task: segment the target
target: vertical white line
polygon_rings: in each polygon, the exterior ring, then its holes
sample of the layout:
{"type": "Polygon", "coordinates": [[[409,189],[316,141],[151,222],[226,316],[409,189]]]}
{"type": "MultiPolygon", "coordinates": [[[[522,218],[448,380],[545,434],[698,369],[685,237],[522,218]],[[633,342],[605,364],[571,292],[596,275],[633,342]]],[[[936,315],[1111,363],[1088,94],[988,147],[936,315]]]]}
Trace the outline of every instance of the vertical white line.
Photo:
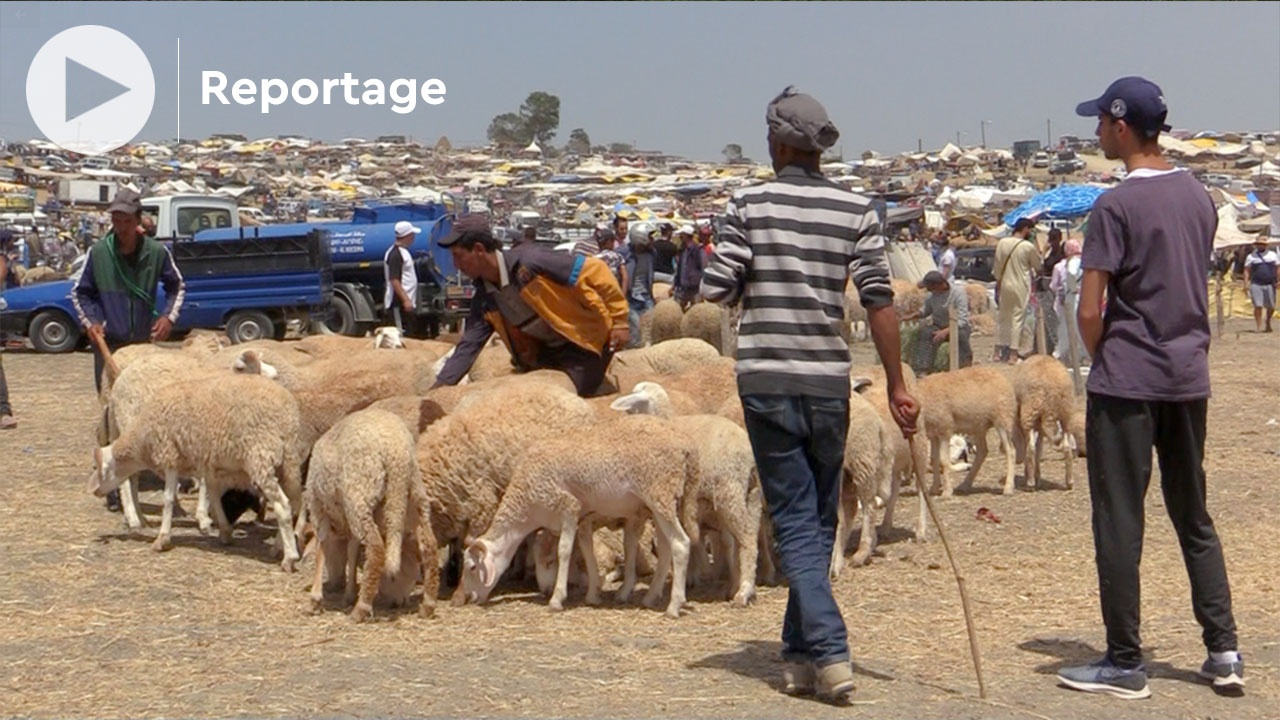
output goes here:
{"type": "Polygon", "coordinates": [[[180,120],[181,104],[181,99],[180,88],[181,84],[180,63],[180,37],[176,37],[178,50],[176,66],[177,74],[177,88],[178,92],[177,103],[177,126],[178,134],[176,140],[179,145],[181,142],[180,120]]]}

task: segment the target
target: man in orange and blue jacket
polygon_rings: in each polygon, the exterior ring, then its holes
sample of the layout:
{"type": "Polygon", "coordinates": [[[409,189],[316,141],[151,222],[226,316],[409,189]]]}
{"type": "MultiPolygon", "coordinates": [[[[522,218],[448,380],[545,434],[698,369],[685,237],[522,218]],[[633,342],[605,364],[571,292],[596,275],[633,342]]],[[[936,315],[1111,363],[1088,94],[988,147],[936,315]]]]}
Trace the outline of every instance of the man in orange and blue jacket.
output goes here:
{"type": "Polygon", "coordinates": [[[475,290],[464,334],[437,377],[436,385],[456,385],[467,373],[487,342],[496,331],[512,355],[512,362],[520,372],[545,368],[562,370],[570,377],[580,397],[596,393],[615,350],[625,347],[629,339],[627,300],[608,266],[597,258],[556,251],[528,242],[503,251],[482,216],[461,217],[450,234],[438,243],[450,250],[456,267],[474,281],[475,290]]]}

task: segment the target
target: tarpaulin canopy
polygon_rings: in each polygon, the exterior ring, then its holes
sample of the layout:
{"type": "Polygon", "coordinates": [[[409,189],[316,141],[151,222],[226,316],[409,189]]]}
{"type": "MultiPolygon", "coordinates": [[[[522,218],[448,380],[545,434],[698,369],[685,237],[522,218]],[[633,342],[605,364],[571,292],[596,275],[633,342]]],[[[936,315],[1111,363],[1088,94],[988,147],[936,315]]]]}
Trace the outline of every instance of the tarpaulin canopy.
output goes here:
{"type": "Polygon", "coordinates": [[[1104,192],[1103,188],[1087,185],[1063,185],[1039,194],[1020,205],[1004,217],[1004,222],[1011,226],[1023,217],[1064,218],[1072,218],[1087,214],[1100,195],[1104,192]]]}

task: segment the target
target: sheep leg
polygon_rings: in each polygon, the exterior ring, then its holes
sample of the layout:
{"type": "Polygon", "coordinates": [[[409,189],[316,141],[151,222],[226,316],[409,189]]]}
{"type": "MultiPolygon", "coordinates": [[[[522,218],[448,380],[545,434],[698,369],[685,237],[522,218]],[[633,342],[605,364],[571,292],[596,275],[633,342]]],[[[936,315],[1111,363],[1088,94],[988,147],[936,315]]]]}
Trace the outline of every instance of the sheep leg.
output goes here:
{"type": "MultiPolygon", "coordinates": [[[[688,563],[690,550],[690,539],[678,520],[674,512],[667,516],[654,511],[653,519],[661,535],[666,537],[667,552],[665,554],[671,569],[672,579],[671,597],[665,613],[668,617],[678,618],[685,601],[688,563]]],[[[662,584],[657,584],[651,587],[650,592],[656,587],[661,594],[662,584]]]]}
{"type": "Polygon", "coordinates": [[[636,567],[640,536],[642,528],[636,520],[629,518],[624,521],[624,575],[623,584],[615,596],[616,600],[623,603],[628,602],[637,582],[637,576],[636,567]]]}
{"type": "Polygon", "coordinates": [[[423,617],[430,617],[434,616],[440,584],[439,545],[430,521],[430,509],[425,497],[421,501],[419,512],[418,537],[423,577],[422,596],[419,613],[423,617]]]}
{"type": "MultiPolygon", "coordinates": [[[[857,549],[852,557],[851,562],[854,567],[859,567],[864,565],[868,562],[877,542],[877,538],[874,523],[874,508],[870,502],[861,501],[861,538],[857,549]]],[[[863,491],[861,495],[869,495],[870,493],[863,491]]]]}
{"type": "Polygon", "coordinates": [[[829,578],[832,583],[837,581],[844,565],[844,558],[849,532],[849,523],[852,512],[851,503],[856,501],[848,486],[852,482],[848,473],[844,473],[837,510],[837,524],[829,566],[829,578]]]}
{"type": "Polygon", "coordinates": [[[371,514],[362,518],[360,531],[365,551],[365,558],[362,577],[357,601],[349,616],[354,622],[360,622],[372,615],[372,606],[378,590],[386,558],[386,548],[385,543],[371,514]]]}
{"type": "Polygon", "coordinates": [[[893,517],[900,490],[900,482],[898,474],[891,469],[888,472],[890,483],[890,488],[889,497],[885,500],[884,507],[884,513],[881,521],[877,528],[877,536],[886,535],[891,531],[893,524],[893,517]]]}
{"type": "Polygon", "coordinates": [[[315,558],[315,567],[312,586],[310,592],[310,609],[312,613],[319,613],[322,609],[324,593],[325,556],[322,542],[317,542],[315,558]]]}
{"type": "MultiPolygon", "coordinates": [[[[1015,489],[1015,455],[1010,436],[1010,432],[1003,428],[997,428],[996,431],[1006,458],[1006,478],[1003,490],[1003,494],[1010,495],[1014,493],[1015,489]]],[[[983,448],[985,452],[985,435],[983,441],[983,448]]],[[[1039,451],[1037,447],[1036,455],[1039,451]]]]}
{"type": "Polygon", "coordinates": [[[1033,475],[1036,487],[1039,488],[1042,481],[1042,457],[1043,441],[1046,434],[1042,431],[1036,431],[1035,435],[1034,450],[1034,462],[1033,475]]]}
{"type": "Polygon", "coordinates": [[[346,561],[343,576],[343,582],[344,594],[343,599],[344,605],[353,604],[357,597],[357,569],[360,552],[360,540],[353,536],[347,539],[345,556],[346,561]]]}
{"type": "MultiPolygon", "coordinates": [[[[975,480],[989,453],[989,449],[985,433],[981,433],[975,440],[975,459],[964,480],[958,488],[967,492],[971,490],[975,480]]],[[[1009,455],[1009,466],[1012,471],[1013,465],[1013,456],[1011,452],[1009,455]]],[[[1005,450],[1010,450],[1006,446],[1005,450]]]]}
{"type": "MultiPolygon", "coordinates": [[[[658,564],[652,577],[649,588],[642,600],[642,604],[646,607],[654,608],[661,598],[671,566],[671,547],[666,535],[661,530],[659,525],[659,530],[656,537],[658,556],[658,564]]],[[[655,527],[659,524],[655,521],[655,527]]]]}
{"type": "Polygon", "coordinates": [[[756,537],[758,531],[751,521],[750,508],[743,508],[747,512],[739,517],[745,518],[745,522],[735,522],[730,525],[729,539],[733,547],[736,564],[730,568],[736,568],[731,577],[731,587],[738,587],[731,603],[737,607],[747,607],[756,597],[755,577],[758,558],[758,549],[756,537]]]}
{"type": "MultiPolygon", "coordinates": [[[[942,487],[942,497],[949,498],[954,495],[953,481],[950,475],[949,464],[944,466],[941,459],[942,440],[938,438],[930,438],[930,445],[931,456],[930,463],[934,488],[942,487]]],[[[920,486],[920,492],[926,492],[921,481],[920,486]]]]}
{"type": "Polygon", "coordinates": [[[201,478],[197,478],[198,492],[196,515],[199,530],[202,534],[207,535],[211,532],[213,525],[213,521],[209,514],[209,503],[207,487],[207,483],[201,478]]]}
{"type": "Polygon", "coordinates": [[[216,485],[210,495],[212,500],[209,504],[213,511],[214,519],[218,529],[219,542],[223,545],[227,545],[232,541],[233,533],[233,527],[226,515],[221,501],[222,489],[221,485],[216,485]]]}
{"type": "Polygon", "coordinates": [[[563,610],[563,604],[567,594],[568,575],[570,568],[578,521],[575,513],[562,518],[560,535],[557,550],[557,558],[558,562],[555,587],[552,596],[549,601],[549,609],[556,611],[563,610]]]}
{"type": "Polygon", "coordinates": [[[587,584],[586,605],[599,605],[603,602],[600,594],[601,586],[598,566],[594,549],[593,524],[590,520],[584,520],[580,525],[577,532],[577,544],[583,559],[587,584]]]}
{"type": "Polygon", "coordinates": [[[1069,434],[1064,424],[1058,443],[1063,453],[1065,468],[1065,489],[1071,489],[1073,482],[1073,470],[1075,453],[1071,445],[1069,434]]]}
{"type": "Polygon", "coordinates": [[[128,528],[132,530],[139,530],[147,524],[138,510],[139,501],[137,491],[137,482],[131,478],[124,480],[118,490],[121,501],[122,511],[128,528]]]}
{"type": "Polygon", "coordinates": [[[317,528],[316,548],[323,549],[323,563],[326,580],[323,589],[328,592],[345,591],[347,559],[346,543],[334,536],[331,529],[325,529],[324,538],[320,540],[319,529],[317,528]]]}
{"type": "Polygon", "coordinates": [[[176,498],[178,482],[178,474],[176,470],[165,470],[164,499],[161,528],[152,546],[155,551],[163,551],[169,549],[173,512],[173,508],[176,502],[176,498]]]}
{"type": "Polygon", "coordinates": [[[259,475],[258,487],[268,501],[276,517],[281,546],[283,550],[282,568],[287,572],[293,572],[295,568],[295,563],[300,559],[296,539],[294,534],[289,501],[275,479],[273,472],[259,475]]]}

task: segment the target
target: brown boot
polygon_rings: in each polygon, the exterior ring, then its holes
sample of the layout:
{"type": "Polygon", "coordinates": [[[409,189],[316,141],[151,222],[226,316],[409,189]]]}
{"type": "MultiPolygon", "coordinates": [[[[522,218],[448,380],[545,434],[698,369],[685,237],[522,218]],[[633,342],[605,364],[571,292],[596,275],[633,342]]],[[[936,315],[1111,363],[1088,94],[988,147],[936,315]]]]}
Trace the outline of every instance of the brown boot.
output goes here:
{"type": "Polygon", "coordinates": [[[820,699],[837,704],[847,704],[851,699],[855,686],[851,663],[847,660],[842,660],[817,668],[815,675],[815,692],[820,699]]]}

